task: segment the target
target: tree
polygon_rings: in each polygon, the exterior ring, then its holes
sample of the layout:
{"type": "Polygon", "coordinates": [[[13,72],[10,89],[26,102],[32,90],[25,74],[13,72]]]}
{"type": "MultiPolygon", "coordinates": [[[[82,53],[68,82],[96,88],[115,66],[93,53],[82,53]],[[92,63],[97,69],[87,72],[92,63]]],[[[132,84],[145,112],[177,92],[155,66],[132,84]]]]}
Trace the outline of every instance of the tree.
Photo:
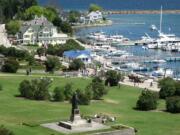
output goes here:
{"type": "Polygon", "coordinates": [[[18,2],[19,8],[18,6],[19,12],[24,12],[24,11],[32,6],[34,6],[38,4],[37,0],[18,0],[18,2]]]}
{"type": "Polygon", "coordinates": [[[0,127],[0,135],[14,135],[14,133],[6,128],[2,125],[0,127]]]}
{"type": "Polygon", "coordinates": [[[13,18],[18,11],[17,5],[18,7],[18,1],[14,0],[1,0],[0,3],[3,13],[2,13],[4,18],[4,22],[9,20],[13,18]]]}
{"type": "Polygon", "coordinates": [[[15,73],[16,73],[19,67],[19,63],[14,59],[10,58],[6,60],[5,59],[4,65],[2,67],[2,72],[15,73]]]}
{"type": "Polygon", "coordinates": [[[43,15],[44,16],[50,21],[53,22],[53,21],[57,16],[57,12],[56,12],[50,8],[46,8],[39,6],[33,6],[29,8],[25,11],[25,19],[29,20],[34,18],[35,16],[39,16],[39,17],[43,15]]]}
{"type": "Polygon", "coordinates": [[[25,80],[20,83],[19,88],[20,96],[24,97],[28,99],[37,100],[44,100],[49,99],[49,90],[50,84],[53,82],[48,78],[42,78],[40,79],[34,79],[30,81],[29,80],[25,80]]]}
{"type": "Polygon", "coordinates": [[[158,85],[160,88],[164,86],[167,82],[172,82],[173,84],[174,80],[172,78],[168,77],[165,78],[160,80],[159,79],[158,85]]]}
{"type": "Polygon", "coordinates": [[[20,21],[16,20],[12,20],[6,24],[6,29],[8,34],[15,35],[20,29],[20,24],[21,26],[20,21]]]}
{"type": "Polygon", "coordinates": [[[67,83],[64,88],[64,92],[65,98],[66,100],[70,100],[71,99],[73,94],[72,85],[71,83],[67,83]]]}
{"type": "Polygon", "coordinates": [[[29,66],[35,65],[36,63],[35,59],[33,55],[29,55],[26,59],[26,61],[27,61],[29,66]]]}
{"type": "Polygon", "coordinates": [[[71,70],[76,70],[76,71],[85,67],[85,64],[79,59],[75,59],[70,63],[69,68],[71,70]]]}
{"type": "Polygon", "coordinates": [[[54,70],[55,70],[59,69],[61,64],[59,61],[60,60],[56,57],[48,57],[46,62],[45,63],[47,73],[48,72],[52,72],[53,74],[54,70]]]}
{"type": "Polygon", "coordinates": [[[73,50],[82,50],[86,49],[83,47],[78,43],[74,40],[72,39],[68,40],[67,40],[66,44],[60,45],[62,46],[58,45],[53,45],[55,46],[52,45],[48,46],[48,48],[46,52],[48,54],[52,55],[56,55],[62,57],[64,52],[66,51],[73,50]]]}
{"type": "Polygon", "coordinates": [[[53,97],[55,101],[64,101],[65,99],[64,90],[59,87],[56,87],[54,90],[54,96],[53,97]]]}
{"type": "Polygon", "coordinates": [[[53,22],[52,22],[54,26],[59,27],[61,27],[62,23],[62,22],[61,18],[57,16],[58,17],[54,18],[53,22]]]}
{"type": "Polygon", "coordinates": [[[19,50],[13,47],[5,48],[7,47],[1,46],[0,47],[0,53],[6,56],[7,57],[12,57],[20,60],[24,60],[29,56],[29,52],[28,52],[24,50],[19,50]]]}
{"type": "Polygon", "coordinates": [[[177,81],[175,85],[176,89],[175,95],[180,96],[180,81],[177,81]]]}
{"type": "Polygon", "coordinates": [[[180,97],[178,96],[174,96],[176,97],[170,97],[166,99],[166,108],[168,112],[175,113],[180,113],[180,97]]]}
{"type": "Polygon", "coordinates": [[[104,9],[98,5],[94,4],[91,4],[89,8],[89,12],[96,11],[102,11],[104,9]]]}
{"type": "Polygon", "coordinates": [[[8,22],[9,20],[13,20],[12,19],[22,15],[26,9],[32,6],[37,5],[37,1],[35,0],[0,0],[0,16],[2,20],[2,22],[8,22]]]}
{"type": "Polygon", "coordinates": [[[33,6],[29,8],[25,11],[25,13],[26,19],[29,20],[33,19],[35,16],[36,15],[40,17],[40,16],[44,14],[44,8],[40,6],[33,6]]]}
{"type": "Polygon", "coordinates": [[[85,92],[79,89],[77,90],[76,91],[78,98],[78,103],[81,105],[89,105],[90,104],[90,100],[91,100],[86,94],[85,92]]]}
{"type": "Polygon", "coordinates": [[[158,97],[156,93],[154,92],[152,92],[148,90],[144,90],[144,92],[143,90],[136,104],[136,108],[140,110],[145,111],[152,110],[157,108],[157,103],[158,97]]]}
{"type": "Polygon", "coordinates": [[[68,22],[63,22],[61,25],[61,29],[63,33],[72,34],[73,32],[73,30],[71,26],[68,22]]]}
{"type": "Polygon", "coordinates": [[[91,84],[89,85],[87,85],[85,89],[85,94],[89,100],[92,100],[93,98],[93,92],[91,88],[91,84]]]}
{"type": "Polygon", "coordinates": [[[71,11],[70,10],[68,19],[70,23],[74,23],[78,22],[81,14],[77,11],[71,11]]]}
{"type": "Polygon", "coordinates": [[[119,73],[113,70],[109,70],[108,72],[107,70],[105,77],[106,75],[106,79],[105,84],[108,85],[109,84],[111,86],[116,86],[120,83],[118,82],[123,79],[123,76],[119,73]]]}
{"type": "Polygon", "coordinates": [[[160,98],[165,99],[167,97],[169,97],[175,95],[176,89],[175,85],[175,81],[173,79],[169,78],[164,78],[166,79],[161,79],[163,80],[159,81],[159,84],[160,88],[161,88],[159,93],[160,97],[160,98]]]}
{"type": "Polygon", "coordinates": [[[92,81],[86,88],[86,92],[90,94],[86,94],[89,95],[89,98],[93,97],[91,98],[97,100],[98,100],[102,98],[103,95],[107,94],[108,91],[107,90],[104,85],[103,81],[98,77],[95,77],[92,81]],[[91,96],[91,92],[92,90],[92,94],[91,96]]]}
{"type": "Polygon", "coordinates": [[[37,54],[40,56],[44,56],[46,52],[45,48],[42,47],[37,49],[37,54]]]}

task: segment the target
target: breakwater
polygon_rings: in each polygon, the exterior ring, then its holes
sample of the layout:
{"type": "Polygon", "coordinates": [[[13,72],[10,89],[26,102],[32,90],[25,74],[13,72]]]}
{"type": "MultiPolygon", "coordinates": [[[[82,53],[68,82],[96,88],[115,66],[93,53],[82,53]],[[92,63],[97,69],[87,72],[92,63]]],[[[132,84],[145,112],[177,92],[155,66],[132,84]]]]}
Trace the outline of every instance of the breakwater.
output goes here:
{"type": "MultiPolygon", "coordinates": [[[[106,14],[160,14],[160,10],[118,10],[116,11],[106,11],[106,14]]],[[[180,10],[163,10],[163,14],[180,14],[180,10]]]]}

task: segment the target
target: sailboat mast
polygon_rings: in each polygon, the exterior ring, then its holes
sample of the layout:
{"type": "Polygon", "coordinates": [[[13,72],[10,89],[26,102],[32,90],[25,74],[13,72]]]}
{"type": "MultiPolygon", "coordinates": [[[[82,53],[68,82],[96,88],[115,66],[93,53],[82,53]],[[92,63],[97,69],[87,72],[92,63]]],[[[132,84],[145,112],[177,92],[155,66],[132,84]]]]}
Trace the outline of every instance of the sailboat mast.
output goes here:
{"type": "Polygon", "coordinates": [[[162,31],[162,7],[161,5],[161,9],[160,18],[160,34],[162,31]]]}

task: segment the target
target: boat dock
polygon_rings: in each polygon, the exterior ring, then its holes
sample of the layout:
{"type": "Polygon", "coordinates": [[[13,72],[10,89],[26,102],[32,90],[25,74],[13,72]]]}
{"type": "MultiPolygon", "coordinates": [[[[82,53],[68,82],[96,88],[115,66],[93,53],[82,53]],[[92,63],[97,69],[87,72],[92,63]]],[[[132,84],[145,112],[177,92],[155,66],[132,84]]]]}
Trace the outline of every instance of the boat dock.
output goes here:
{"type": "Polygon", "coordinates": [[[171,62],[180,61],[180,57],[169,57],[165,59],[167,62],[171,62]]]}
{"type": "MultiPolygon", "coordinates": [[[[153,57],[141,57],[135,56],[132,56],[128,57],[116,57],[110,58],[109,56],[109,58],[111,61],[111,63],[115,63],[128,62],[133,62],[131,61],[139,63],[148,62],[150,63],[153,62],[151,63],[155,62],[155,58],[153,57]]],[[[180,61],[180,57],[170,57],[160,60],[159,61],[163,61],[164,60],[166,62],[171,62],[180,61]]],[[[156,61],[158,62],[158,60],[156,61]]]]}
{"type": "Polygon", "coordinates": [[[113,63],[128,62],[133,62],[131,61],[135,62],[140,63],[144,62],[148,60],[149,61],[153,61],[154,59],[154,57],[143,57],[133,56],[130,56],[126,57],[118,57],[114,58],[116,57],[110,58],[108,59],[111,59],[112,64],[113,63]]]}

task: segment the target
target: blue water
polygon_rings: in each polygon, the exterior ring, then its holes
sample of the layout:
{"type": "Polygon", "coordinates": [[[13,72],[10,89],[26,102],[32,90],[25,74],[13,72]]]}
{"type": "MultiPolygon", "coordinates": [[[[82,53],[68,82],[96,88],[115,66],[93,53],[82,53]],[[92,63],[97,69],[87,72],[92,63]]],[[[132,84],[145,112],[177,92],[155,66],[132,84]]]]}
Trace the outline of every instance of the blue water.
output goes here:
{"type": "MultiPolygon", "coordinates": [[[[121,34],[131,39],[132,40],[139,39],[146,33],[153,37],[157,37],[158,32],[154,32],[149,29],[150,25],[155,24],[158,28],[159,26],[159,20],[160,16],[156,14],[146,15],[141,15],[134,14],[130,15],[114,15],[106,16],[113,21],[113,25],[110,26],[100,27],[87,28],[79,29],[76,34],[81,37],[85,36],[89,33],[98,31],[102,31],[109,35],[117,34],[121,34]]],[[[125,50],[130,53],[136,56],[145,57],[154,57],[154,59],[164,59],[168,57],[180,57],[180,53],[162,52],[164,51],[158,50],[145,50],[140,46],[129,46],[124,47],[120,47],[121,50],[125,50]]],[[[180,14],[164,14],[163,17],[163,23],[162,28],[163,32],[168,33],[173,33],[180,37],[180,14]],[[171,28],[171,31],[169,31],[169,28],[171,28]]],[[[173,69],[175,74],[180,74],[180,62],[169,62],[157,66],[161,67],[173,69]]],[[[153,65],[149,65],[149,67],[151,66],[155,66],[153,65]]]]}
{"type": "MultiPolygon", "coordinates": [[[[70,9],[77,10],[87,10],[90,4],[93,3],[97,4],[101,6],[105,9],[112,10],[122,10],[120,9],[126,10],[147,9],[159,9],[161,5],[162,5],[164,9],[180,9],[180,0],[52,0],[53,1],[57,1],[59,4],[63,9],[67,9],[72,10],[70,9]]],[[[41,4],[45,4],[48,2],[46,1],[51,1],[51,0],[39,0],[39,3],[41,4]]]]}
{"type": "MultiPolygon", "coordinates": [[[[139,38],[145,34],[143,33],[148,33],[150,36],[155,37],[156,37],[158,33],[157,32],[153,32],[150,30],[150,26],[153,24],[155,24],[159,29],[159,20],[160,16],[158,14],[144,15],[132,14],[128,14],[130,15],[111,15],[107,17],[113,21],[113,25],[112,26],[98,27],[90,28],[86,28],[82,29],[77,32],[77,35],[84,36],[82,35],[87,35],[87,33],[89,33],[97,31],[103,31],[110,35],[117,34],[121,34],[131,39],[141,39],[139,38]]],[[[180,14],[165,14],[163,16],[162,31],[166,33],[173,33],[180,37],[180,14]]]]}

